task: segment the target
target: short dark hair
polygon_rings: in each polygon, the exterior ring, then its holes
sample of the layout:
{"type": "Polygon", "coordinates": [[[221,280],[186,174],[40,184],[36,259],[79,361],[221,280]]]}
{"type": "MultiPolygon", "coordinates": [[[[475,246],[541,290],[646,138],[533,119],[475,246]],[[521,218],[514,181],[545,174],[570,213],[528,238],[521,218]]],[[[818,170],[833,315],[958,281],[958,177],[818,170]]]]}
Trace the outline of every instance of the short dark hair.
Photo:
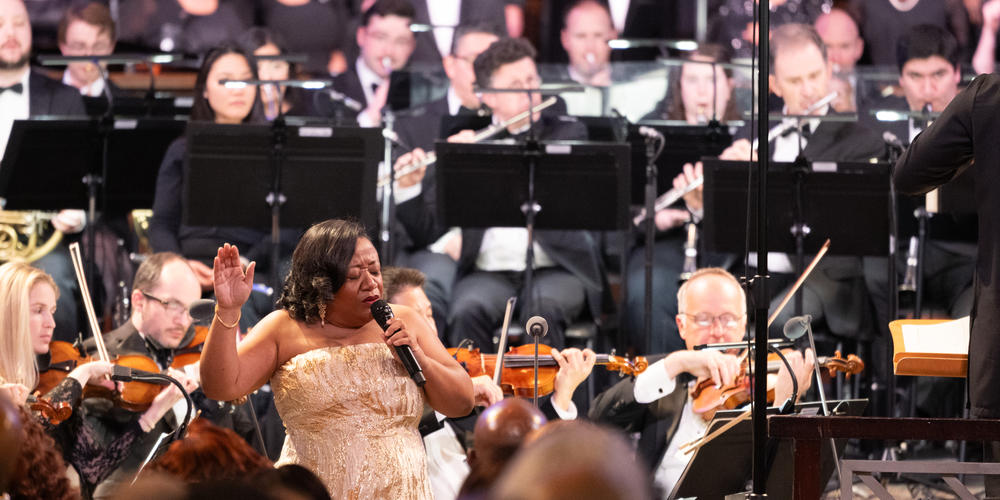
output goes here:
{"type": "Polygon", "coordinates": [[[65,43],[68,26],[74,21],[81,21],[99,28],[99,33],[107,33],[113,44],[116,40],[116,27],[115,22],[108,7],[102,3],[96,2],[80,4],[70,6],[65,12],[59,23],[57,30],[57,39],[58,43],[65,43]]]}
{"type": "Polygon", "coordinates": [[[502,32],[498,24],[490,22],[481,22],[472,24],[464,24],[460,25],[455,29],[450,50],[450,54],[454,55],[462,38],[471,34],[485,34],[495,36],[499,38],[503,36],[502,32]]]}
{"type": "Polygon", "coordinates": [[[502,38],[492,44],[482,53],[476,59],[474,63],[474,70],[476,78],[476,84],[480,87],[490,87],[493,73],[502,66],[526,58],[534,59],[537,53],[532,45],[527,40],[519,38],[502,38]]]}
{"type": "Polygon", "coordinates": [[[780,26],[772,30],[770,37],[770,71],[774,72],[774,62],[779,52],[788,46],[800,46],[811,43],[817,47],[821,54],[824,62],[828,60],[826,47],[822,39],[813,26],[807,24],[789,23],[780,26]]]}
{"type": "Polygon", "coordinates": [[[386,299],[390,300],[405,289],[413,287],[422,288],[426,281],[425,275],[420,271],[416,269],[403,267],[394,267],[390,266],[382,269],[383,286],[386,299]]]}
{"type": "Polygon", "coordinates": [[[415,10],[412,4],[409,0],[377,0],[371,7],[362,14],[359,26],[367,27],[372,17],[375,16],[384,17],[392,15],[413,20],[415,17],[415,10]]]}
{"type": "Polygon", "coordinates": [[[947,61],[958,71],[960,63],[960,56],[958,44],[954,36],[947,30],[936,25],[923,24],[912,27],[898,39],[896,53],[899,70],[902,71],[904,65],[912,59],[923,59],[935,56],[939,56],[947,61]]]}
{"type": "Polygon", "coordinates": [[[136,271],[133,281],[133,290],[136,290],[148,292],[155,287],[160,280],[163,269],[169,262],[176,260],[186,262],[184,258],[180,255],[172,252],[157,252],[146,258],[140,265],[136,271]]]}
{"type": "Polygon", "coordinates": [[[325,316],[326,304],[333,300],[335,294],[344,284],[349,266],[355,252],[359,238],[368,238],[365,228],[358,221],[351,219],[331,219],[311,226],[302,237],[293,252],[291,268],[284,282],[282,293],[277,303],[279,307],[284,308],[293,319],[310,324],[321,322],[325,316]]]}
{"type": "MultiPolygon", "coordinates": [[[[577,8],[589,4],[601,8],[607,13],[609,20],[611,20],[611,14],[607,5],[596,0],[576,0],[569,4],[562,12],[562,29],[566,28],[568,24],[568,18],[571,12],[577,8]]],[[[611,22],[613,28],[613,19],[611,22]]]]}
{"type": "Polygon", "coordinates": [[[283,54],[287,52],[287,46],[280,34],[266,28],[260,27],[252,27],[246,31],[239,37],[238,42],[239,46],[248,54],[252,54],[258,49],[266,45],[271,44],[278,48],[279,52],[283,54]]]}
{"type": "MultiPolygon", "coordinates": [[[[190,121],[215,121],[215,113],[204,94],[206,89],[208,75],[215,62],[224,55],[235,54],[242,56],[247,62],[250,68],[253,80],[258,78],[256,59],[252,55],[233,43],[227,42],[211,50],[205,55],[197,76],[194,89],[194,100],[190,116],[190,121]]],[[[243,122],[265,122],[259,90],[254,92],[254,103],[249,114],[244,118],[243,122]]]]}

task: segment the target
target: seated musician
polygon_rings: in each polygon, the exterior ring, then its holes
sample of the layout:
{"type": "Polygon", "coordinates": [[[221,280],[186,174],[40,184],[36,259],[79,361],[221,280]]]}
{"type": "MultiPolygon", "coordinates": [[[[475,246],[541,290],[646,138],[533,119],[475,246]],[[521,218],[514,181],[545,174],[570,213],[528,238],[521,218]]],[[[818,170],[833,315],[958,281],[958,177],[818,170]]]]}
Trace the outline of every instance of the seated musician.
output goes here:
{"type": "MultiPolygon", "coordinates": [[[[74,5],[67,9],[59,24],[58,33],[58,43],[60,51],[64,56],[103,56],[112,54],[115,48],[116,36],[115,22],[108,7],[98,1],[84,4],[74,5]]],[[[62,82],[79,90],[91,115],[103,113],[108,108],[105,93],[105,81],[101,76],[101,71],[95,64],[88,62],[75,62],[68,64],[63,74],[62,82]]],[[[119,94],[121,90],[109,80],[109,92],[113,95],[119,94]]]]}
{"type": "MultiPolygon", "coordinates": [[[[211,292],[213,284],[210,264],[218,247],[225,242],[232,242],[243,248],[248,259],[260,262],[257,275],[262,280],[269,276],[268,267],[271,246],[269,233],[257,229],[229,226],[196,226],[182,223],[183,205],[184,165],[187,154],[187,138],[181,137],[174,141],[167,150],[158,173],[149,230],[153,250],[157,252],[173,252],[184,256],[194,272],[203,292],[211,292]]],[[[233,45],[223,45],[207,54],[199,71],[195,84],[191,121],[211,122],[222,124],[265,123],[265,119],[256,87],[228,88],[218,82],[223,79],[257,79],[257,69],[243,50],[233,45]]],[[[272,301],[254,294],[252,302],[261,304],[256,307],[245,307],[241,327],[246,330],[273,308],[272,301]]],[[[290,255],[298,231],[282,230],[282,255],[290,255]]]]}
{"type": "MultiPolygon", "coordinates": [[[[427,407],[420,428],[428,455],[428,473],[436,499],[455,498],[464,478],[469,474],[469,467],[466,462],[466,454],[472,446],[473,427],[480,413],[478,409],[469,415],[461,418],[447,418],[427,407]]],[[[553,349],[552,354],[559,366],[551,396],[540,396],[539,405],[548,420],[560,419],[569,420],[577,418],[577,409],[572,399],[575,390],[592,372],[596,355],[589,349],[568,348],[561,351],[553,349]]],[[[426,278],[418,270],[409,268],[387,267],[383,269],[383,285],[388,302],[409,306],[426,318],[432,330],[436,331],[433,315],[433,307],[423,290],[426,278]]],[[[493,381],[491,376],[482,375],[472,378],[477,407],[489,406],[503,399],[503,390],[493,381]]]]}
{"type": "MultiPolygon", "coordinates": [[[[448,315],[448,343],[453,346],[466,337],[486,352],[494,352],[494,333],[500,324],[506,298],[521,294],[520,304],[531,304],[528,308],[519,307],[522,320],[536,314],[546,318],[550,326],[548,343],[557,348],[564,347],[564,327],[588,308],[593,318],[599,315],[603,276],[594,236],[586,231],[537,230],[534,235],[534,280],[530,291],[523,289],[522,276],[525,266],[527,230],[520,228],[500,228],[478,229],[465,228],[454,230],[438,243],[459,264],[448,315]]],[[[519,39],[500,39],[477,57],[474,64],[477,85],[482,88],[525,89],[538,88],[540,81],[534,60],[535,50],[527,41],[519,39]]],[[[406,180],[418,195],[398,205],[397,216],[417,246],[430,245],[444,235],[446,229],[435,219],[435,209],[425,201],[438,199],[433,185],[420,186],[422,173],[406,180]]],[[[483,92],[482,101],[492,109],[494,122],[508,125],[498,138],[502,140],[522,140],[528,135],[529,119],[507,124],[511,118],[541,102],[540,95],[532,94],[483,92]]],[[[583,124],[536,112],[536,136],[542,140],[570,140],[587,138],[583,124]]],[[[424,158],[424,151],[416,148],[412,153],[401,156],[393,167],[398,169],[424,158]]],[[[474,134],[464,130],[457,139],[466,140],[474,134]]]]}
{"type": "MultiPolygon", "coordinates": [[[[772,31],[770,88],[784,103],[782,114],[791,116],[802,115],[830,93],[831,65],[828,60],[825,46],[813,27],[800,24],[785,24],[772,31]]],[[[826,256],[802,289],[803,313],[811,314],[817,322],[823,321],[832,334],[850,338],[862,337],[873,332],[860,258],[847,256],[826,256]]],[[[772,124],[789,127],[770,142],[771,160],[777,162],[791,162],[801,157],[808,161],[865,162],[884,157],[886,146],[878,134],[856,122],[786,118],[772,124]]],[[[770,290],[781,290],[795,280],[791,258],[784,253],[770,253],[768,259],[771,280],[770,290]]],[[[752,143],[746,139],[739,139],[719,156],[723,160],[746,161],[751,157],[752,143]]],[[[694,165],[685,165],[684,172],[675,179],[675,186],[684,186],[702,175],[701,162],[694,165]]],[[[699,215],[703,209],[701,187],[684,197],[690,210],[699,215]]],[[[781,325],[796,313],[792,308],[785,308],[772,325],[771,335],[780,335],[781,325]]],[[[834,113],[828,104],[820,106],[810,114],[819,117],[834,113]]],[[[772,304],[773,308],[784,294],[778,293],[772,304]]],[[[756,256],[751,254],[751,264],[755,266],[756,256]]]]}
{"type": "MultiPolygon", "coordinates": [[[[196,408],[205,418],[243,433],[249,433],[250,423],[241,411],[234,412],[231,405],[209,400],[198,390],[199,382],[196,366],[172,368],[176,355],[190,344],[195,334],[187,307],[201,296],[197,277],[184,258],[176,254],[161,252],[152,255],[141,264],[136,273],[131,294],[132,311],[128,322],[103,337],[110,355],[138,354],[151,358],[159,369],[181,382],[192,395],[196,408]]],[[[116,408],[110,409],[103,402],[87,399],[87,405],[91,412],[91,423],[111,438],[137,421],[145,428],[156,430],[143,439],[133,444],[129,453],[118,469],[97,488],[95,496],[109,495],[121,483],[129,483],[147,458],[161,432],[171,432],[178,423],[178,415],[182,418],[186,405],[180,404],[180,413],[170,412],[163,418],[148,418],[136,413],[116,408]]],[[[193,348],[196,353],[200,346],[193,348]]]]}
{"type": "MultiPolygon", "coordinates": [[[[729,63],[729,54],[722,45],[701,45],[686,58],[690,61],[682,64],[677,78],[673,78],[667,96],[643,119],[681,121],[689,125],[704,125],[716,119],[723,123],[741,119],[739,102],[732,98],[732,69],[706,63],[729,63]]],[[[684,341],[678,335],[676,325],[672,319],[677,313],[675,297],[678,288],[680,275],[684,270],[686,232],[680,228],[691,216],[684,208],[668,207],[656,211],[654,220],[656,227],[654,247],[652,309],[652,344],[649,352],[666,353],[685,348],[684,341]]],[[[629,345],[642,352],[647,348],[641,336],[644,323],[645,277],[645,241],[630,253],[626,313],[628,323],[629,345]]],[[[705,261],[703,256],[702,265],[713,264],[705,261]]],[[[646,233],[640,230],[640,236],[646,233]]]]}
{"type": "MultiPolygon", "coordinates": [[[[589,413],[590,419],[621,427],[627,431],[640,433],[637,452],[651,468],[657,485],[669,494],[692,456],[679,451],[680,446],[703,436],[708,423],[705,416],[694,412],[688,384],[692,377],[701,380],[710,379],[720,386],[728,385],[741,373],[742,367],[736,355],[715,350],[694,350],[695,346],[708,343],[737,342],[743,338],[747,320],[745,294],[736,278],[721,268],[704,268],[695,272],[679,289],[677,296],[679,314],[674,318],[688,349],[673,352],[651,365],[634,379],[626,379],[598,395],[589,413]]],[[[785,355],[798,381],[800,396],[809,387],[814,359],[812,351],[807,349],[804,359],[798,351],[785,355]]],[[[775,389],[775,405],[781,405],[792,393],[792,381],[786,369],[782,366],[775,389]]]]}
{"type": "MultiPolygon", "coordinates": [[[[2,0],[0,4],[0,24],[11,30],[4,40],[4,48],[0,52],[0,158],[4,156],[14,121],[45,115],[74,116],[85,115],[83,100],[75,89],[46,76],[43,72],[29,68],[29,64],[32,48],[32,32],[28,13],[22,0],[2,0]]],[[[77,307],[79,292],[66,245],[58,245],[53,251],[36,261],[34,265],[51,274],[60,290],[55,334],[56,340],[75,341],[78,332],[79,316],[77,307]]],[[[65,234],[81,233],[87,218],[82,210],[67,209],[59,212],[51,221],[53,228],[65,234]]]]}
{"type": "Polygon", "coordinates": [[[39,369],[49,368],[50,345],[55,327],[54,313],[59,292],[52,277],[38,269],[22,263],[11,262],[0,266],[0,393],[18,405],[25,406],[32,392],[45,392],[40,398],[56,405],[64,403],[73,411],[67,420],[58,423],[43,414],[39,419],[46,431],[58,444],[64,458],[78,473],[84,490],[91,488],[110,474],[152,427],[141,423],[158,421],[181,396],[177,389],[163,390],[148,409],[126,427],[110,442],[102,442],[97,430],[85,418],[81,402],[85,386],[91,384],[114,388],[106,378],[112,371],[112,365],[101,360],[80,364],[65,374],[62,382],[49,381],[57,370],[52,370],[45,375],[45,387],[41,387],[39,369]]]}

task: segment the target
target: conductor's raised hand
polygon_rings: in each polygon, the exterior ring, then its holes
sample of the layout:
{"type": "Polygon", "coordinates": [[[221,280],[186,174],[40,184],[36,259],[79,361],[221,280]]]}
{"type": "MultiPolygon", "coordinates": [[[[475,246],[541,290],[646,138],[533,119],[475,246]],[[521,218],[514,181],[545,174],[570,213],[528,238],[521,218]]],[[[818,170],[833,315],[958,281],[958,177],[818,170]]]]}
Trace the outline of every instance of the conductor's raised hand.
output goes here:
{"type": "Polygon", "coordinates": [[[419,360],[423,355],[416,335],[408,330],[403,320],[398,317],[394,317],[389,322],[384,332],[386,344],[390,347],[409,345],[415,357],[419,360]]]}
{"type": "Polygon", "coordinates": [[[216,300],[219,308],[240,308],[249,297],[252,289],[255,266],[255,262],[251,262],[244,272],[237,247],[227,243],[220,247],[213,263],[214,285],[216,300]]]}

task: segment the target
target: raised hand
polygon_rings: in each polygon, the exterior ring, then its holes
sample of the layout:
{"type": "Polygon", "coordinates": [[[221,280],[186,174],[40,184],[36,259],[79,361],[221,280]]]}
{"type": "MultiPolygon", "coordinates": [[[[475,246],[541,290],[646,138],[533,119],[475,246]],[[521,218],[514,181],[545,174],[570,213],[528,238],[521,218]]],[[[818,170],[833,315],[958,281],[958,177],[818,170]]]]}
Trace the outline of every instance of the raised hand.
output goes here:
{"type": "Polygon", "coordinates": [[[238,248],[227,243],[222,247],[220,247],[213,263],[214,285],[216,300],[219,308],[239,309],[249,297],[252,289],[255,266],[255,262],[251,262],[244,271],[240,260],[238,248]]]}

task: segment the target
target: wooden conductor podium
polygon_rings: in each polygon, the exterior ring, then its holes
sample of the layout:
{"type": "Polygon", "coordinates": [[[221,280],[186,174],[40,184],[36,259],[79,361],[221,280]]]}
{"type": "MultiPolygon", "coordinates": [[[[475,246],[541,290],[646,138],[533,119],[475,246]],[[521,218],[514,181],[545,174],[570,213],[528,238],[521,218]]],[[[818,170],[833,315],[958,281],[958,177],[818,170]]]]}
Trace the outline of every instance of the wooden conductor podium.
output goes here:
{"type": "MultiPolygon", "coordinates": [[[[914,326],[918,327],[932,325],[949,326],[945,323],[954,323],[962,320],[953,320],[927,319],[925,320],[898,320],[890,322],[889,326],[892,337],[894,350],[893,359],[894,374],[898,376],[931,376],[965,378],[968,370],[968,351],[967,332],[963,346],[956,342],[950,352],[918,352],[931,350],[914,345],[910,337],[911,345],[907,346],[904,333],[904,326],[914,326]],[[964,349],[964,353],[957,352],[964,349]]],[[[941,335],[948,335],[947,330],[941,330],[941,335]]],[[[962,327],[960,323],[955,323],[956,328],[962,327]]]]}

